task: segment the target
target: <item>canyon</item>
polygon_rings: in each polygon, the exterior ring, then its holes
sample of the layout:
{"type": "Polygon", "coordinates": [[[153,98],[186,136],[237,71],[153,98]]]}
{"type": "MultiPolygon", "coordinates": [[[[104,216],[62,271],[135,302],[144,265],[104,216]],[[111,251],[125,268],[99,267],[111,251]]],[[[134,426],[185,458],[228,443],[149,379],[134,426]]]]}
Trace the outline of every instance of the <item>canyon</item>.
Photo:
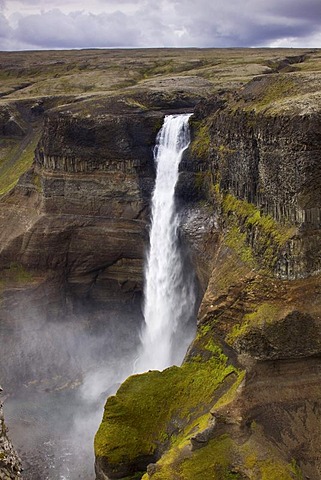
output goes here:
{"type": "Polygon", "coordinates": [[[20,462],[9,440],[1,416],[0,471],[3,478],[94,479],[90,453],[80,453],[84,439],[93,450],[93,428],[85,423],[95,410],[95,470],[97,480],[114,479],[174,480],[221,479],[279,480],[321,478],[320,441],[320,358],[321,348],[320,249],[321,51],[314,49],[143,49],[0,53],[1,71],[0,106],[0,270],[0,318],[1,354],[0,377],[4,397],[5,419],[24,468],[22,475],[20,462]],[[193,113],[190,123],[192,141],[181,162],[176,195],[181,222],[180,243],[197,278],[197,332],[181,365],[128,377],[141,326],[144,259],[149,235],[150,202],[155,180],[153,146],[166,113],[193,113]],[[40,466],[34,451],[43,442],[66,440],[64,430],[70,429],[75,459],[85,458],[76,471],[71,464],[63,473],[40,466]],[[75,430],[68,419],[76,409],[84,423],[83,430],[75,430]],[[87,398],[92,395],[91,403],[82,404],[78,392],[87,398]]]}

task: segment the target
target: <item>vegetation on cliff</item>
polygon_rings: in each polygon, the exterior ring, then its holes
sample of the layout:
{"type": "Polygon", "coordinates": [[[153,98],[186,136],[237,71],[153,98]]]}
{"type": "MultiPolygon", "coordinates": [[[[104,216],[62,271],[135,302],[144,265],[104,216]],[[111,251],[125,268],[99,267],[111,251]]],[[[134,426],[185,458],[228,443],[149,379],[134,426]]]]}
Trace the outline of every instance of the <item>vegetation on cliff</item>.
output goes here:
{"type": "Polygon", "coordinates": [[[109,398],[106,404],[104,417],[95,439],[95,451],[97,462],[103,462],[108,471],[108,475],[117,477],[117,470],[126,465],[127,474],[133,473],[134,467],[139,458],[149,458],[149,462],[156,461],[165,448],[188,441],[189,436],[195,433],[209,421],[209,409],[214,405],[216,398],[215,393],[228,377],[232,375],[233,380],[240,374],[232,365],[227,363],[227,358],[212,341],[207,341],[201,354],[194,356],[181,367],[171,367],[162,372],[152,371],[145,374],[132,376],[122,385],[115,396],[109,398]],[[185,433],[182,437],[182,429],[185,433]]]}

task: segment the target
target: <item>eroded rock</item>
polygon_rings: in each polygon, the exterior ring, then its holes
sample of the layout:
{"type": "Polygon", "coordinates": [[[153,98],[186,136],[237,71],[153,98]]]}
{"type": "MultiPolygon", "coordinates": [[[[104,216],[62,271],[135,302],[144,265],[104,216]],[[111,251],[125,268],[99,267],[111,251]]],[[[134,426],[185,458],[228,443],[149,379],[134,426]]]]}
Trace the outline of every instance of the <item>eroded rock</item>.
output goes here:
{"type": "MultiPolygon", "coordinates": [[[[21,461],[14,449],[13,445],[7,435],[7,428],[4,421],[3,408],[2,400],[0,403],[0,478],[4,480],[17,480],[22,478],[21,474],[22,470],[21,461]]],[[[1,386],[0,388],[1,392],[2,390],[1,386]]]]}

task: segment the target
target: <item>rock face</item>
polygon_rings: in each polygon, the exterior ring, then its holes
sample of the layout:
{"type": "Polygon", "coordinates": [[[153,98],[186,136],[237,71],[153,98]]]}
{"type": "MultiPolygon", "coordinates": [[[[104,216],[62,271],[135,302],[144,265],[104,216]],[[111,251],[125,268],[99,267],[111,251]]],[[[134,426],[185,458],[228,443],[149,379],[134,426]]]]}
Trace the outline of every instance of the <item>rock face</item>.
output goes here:
{"type": "Polygon", "coordinates": [[[0,402],[0,475],[1,479],[6,480],[16,480],[21,479],[21,462],[10,441],[7,435],[7,429],[5,425],[3,413],[3,409],[2,402],[0,402]]]}
{"type": "MultiPolygon", "coordinates": [[[[45,352],[36,350],[36,336],[32,340],[27,325],[47,336],[46,330],[55,332],[61,319],[72,324],[82,337],[103,327],[107,310],[127,325],[131,314],[133,338],[137,333],[141,320],[141,299],[143,279],[143,267],[148,231],[149,199],[154,180],[153,147],[158,129],[164,115],[162,111],[143,112],[140,108],[129,106],[118,98],[97,103],[87,101],[85,110],[78,111],[79,106],[49,110],[44,118],[42,135],[34,154],[34,162],[31,168],[21,176],[16,187],[5,195],[0,203],[1,243],[0,265],[3,281],[0,286],[1,295],[0,330],[4,337],[3,352],[11,361],[1,363],[0,374],[7,390],[13,391],[17,382],[21,385],[34,380],[48,382],[49,373],[54,387],[58,387],[55,377],[60,378],[60,384],[65,385],[64,374],[71,382],[79,379],[76,362],[70,359],[68,350],[62,348],[60,359],[55,361],[57,373],[42,356],[45,352]],[[26,361],[14,359],[15,344],[23,334],[28,340],[28,345],[19,347],[23,349],[26,361]],[[35,379],[33,364],[38,365],[38,373],[35,379]],[[21,333],[6,337],[11,330],[21,333]],[[90,107],[94,117],[87,118],[90,107]],[[51,322],[58,322],[55,327],[51,322]]],[[[48,340],[48,357],[55,358],[54,347],[48,340]]]]}
{"type": "MultiPolygon", "coordinates": [[[[76,111],[54,112],[46,117],[42,137],[36,151],[36,162],[34,168],[21,178],[14,194],[8,196],[2,207],[6,209],[2,217],[7,216],[8,208],[12,211],[11,236],[7,231],[3,233],[2,262],[8,265],[16,261],[32,270],[43,272],[53,271],[67,283],[70,296],[107,300],[106,296],[112,301],[115,289],[123,284],[123,298],[141,290],[141,273],[145,234],[147,201],[153,184],[152,147],[162,114],[144,114],[143,118],[126,108],[118,107],[116,100],[116,113],[99,116],[97,111],[95,119],[80,118],[76,111]],[[17,223],[16,214],[21,215],[19,207],[23,202],[25,210],[24,225],[28,233],[21,232],[23,225],[17,223]]],[[[109,106],[100,104],[100,108],[107,112],[109,106]]]]}
{"type": "Polygon", "coordinates": [[[272,216],[277,222],[291,225],[297,229],[297,233],[286,246],[287,250],[275,265],[276,274],[281,277],[294,279],[320,272],[319,230],[320,226],[319,197],[318,193],[319,183],[320,122],[318,113],[306,114],[299,111],[298,115],[268,112],[256,112],[252,110],[236,110],[233,104],[233,110],[227,105],[223,105],[213,114],[204,127],[210,137],[210,170],[213,176],[213,181],[225,192],[229,192],[236,197],[256,205],[262,214],[272,216]]]}

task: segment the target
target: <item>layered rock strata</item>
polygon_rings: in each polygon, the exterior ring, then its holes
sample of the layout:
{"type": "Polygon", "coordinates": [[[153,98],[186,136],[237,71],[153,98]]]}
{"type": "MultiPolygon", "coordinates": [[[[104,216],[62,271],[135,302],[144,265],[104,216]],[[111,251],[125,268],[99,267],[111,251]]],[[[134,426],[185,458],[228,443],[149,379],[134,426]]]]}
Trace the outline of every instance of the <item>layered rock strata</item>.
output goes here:
{"type": "MultiPolygon", "coordinates": [[[[152,148],[157,130],[163,114],[143,113],[133,113],[129,107],[118,107],[115,101],[114,113],[95,115],[95,119],[87,119],[85,113],[52,111],[46,116],[43,134],[36,150],[34,167],[21,178],[14,192],[3,201],[1,215],[4,221],[9,218],[6,229],[2,231],[2,266],[8,269],[15,262],[27,269],[47,276],[52,271],[59,281],[67,284],[66,293],[75,298],[89,298],[96,302],[112,300],[120,286],[123,300],[141,290],[142,262],[147,219],[146,215],[149,197],[153,182],[152,148]]],[[[104,104],[99,107],[105,111],[112,107],[104,104]]]]}

